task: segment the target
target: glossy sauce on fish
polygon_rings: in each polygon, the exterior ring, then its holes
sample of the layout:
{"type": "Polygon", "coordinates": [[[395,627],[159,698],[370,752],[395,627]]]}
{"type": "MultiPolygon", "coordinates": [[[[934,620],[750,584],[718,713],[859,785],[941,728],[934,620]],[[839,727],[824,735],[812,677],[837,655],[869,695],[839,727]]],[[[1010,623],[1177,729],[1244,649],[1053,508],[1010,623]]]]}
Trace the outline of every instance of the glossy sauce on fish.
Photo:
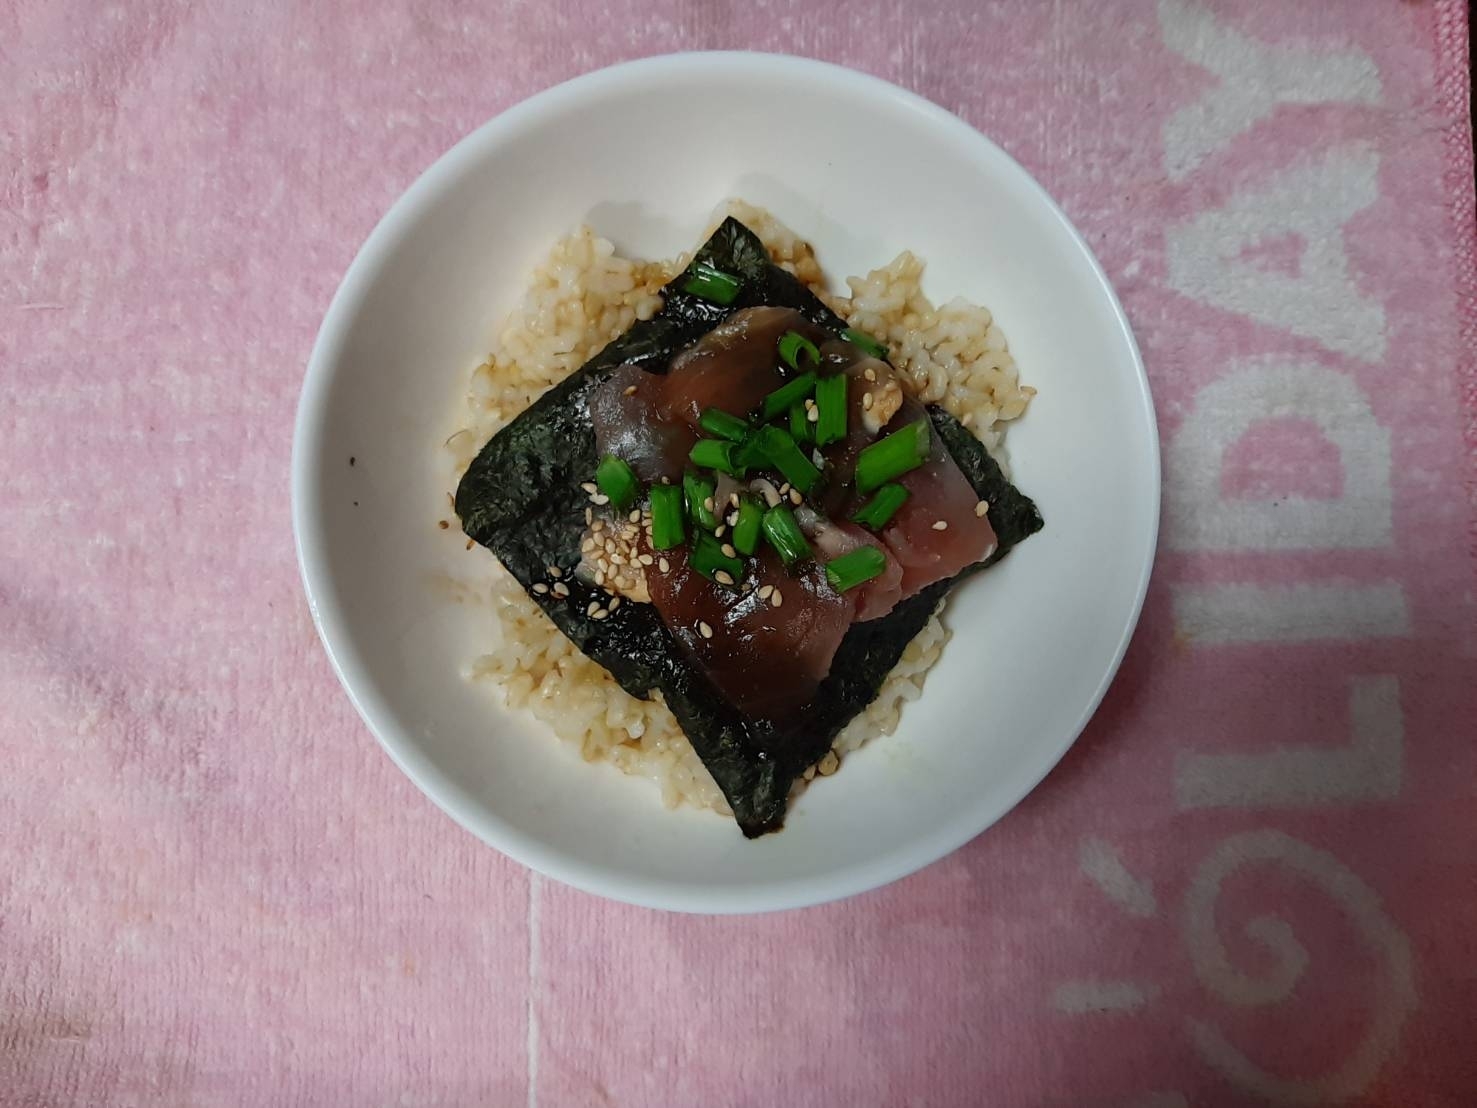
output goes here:
{"type": "MultiPolygon", "coordinates": [[[[653,563],[644,571],[649,598],[676,639],[728,699],[752,718],[780,720],[804,706],[830,671],[832,660],[851,623],[885,616],[900,601],[986,557],[996,548],[995,534],[970,484],[934,433],[925,463],[896,479],[910,494],[896,514],[875,533],[850,519],[866,500],[853,485],[857,459],[867,445],[928,414],[906,391],[891,367],[788,309],[767,307],[742,310],[672,359],[666,375],[624,365],[591,394],[589,403],[599,451],[624,459],[643,482],[681,484],[692,446],[707,434],[699,428],[703,411],[713,408],[747,420],[795,373],[776,353],[782,338],[793,331],[820,349],[820,375],[847,375],[847,434],[825,448],[801,447],[822,469],[822,479],[800,505],[785,497],[815,557],[787,570],[776,551],[762,540],[754,555],[743,559],[743,576],[729,585],[710,580],[691,566],[691,541],[666,551],[642,547],[653,563]],[[826,563],[867,545],[882,552],[882,568],[869,580],[839,593],[827,579],[826,563]]],[[[767,471],[720,479],[715,504],[722,529],[715,542],[731,541],[728,491],[759,488],[773,500],[783,477],[767,471]]]]}

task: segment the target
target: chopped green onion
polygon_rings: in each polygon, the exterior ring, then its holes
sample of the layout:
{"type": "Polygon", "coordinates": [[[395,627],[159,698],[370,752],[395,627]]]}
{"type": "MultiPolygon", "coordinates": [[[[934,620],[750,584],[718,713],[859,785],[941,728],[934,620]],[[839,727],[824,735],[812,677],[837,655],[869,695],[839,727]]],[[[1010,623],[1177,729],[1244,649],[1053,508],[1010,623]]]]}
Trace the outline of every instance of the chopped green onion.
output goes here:
{"type": "Polygon", "coordinates": [[[713,481],[695,474],[689,473],[684,476],[683,487],[689,517],[701,528],[711,531],[718,525],[713,500],[716,486],[713,481]]]}
{"type": "Polygon", "coordinates": [[[816,384],[817,378],[815,372],[806,372],[790,381],[767,396],[763,402],[761,411],[762,419],[766,422],[788,411],[793,405],[802,404],[805,399],[810,396],[816,384]]]}
{"type": "Polygon", "coordinates": [[[745,472],[750,468],[767,464],[767,460],[762,448],[762,437],[759,429],[753,429],[741,443],[737,444],[732,455],[733,464],[740,470],[745,472]]]}
{"type": "Polygon", "coordinates": [[[741,282],[739,277],[719,270],[707,262],[697,261],[690,268],[691,274],[682,286],[682,291],[720,305],[728,305],[734,302],[740,292],[741,282]]]}
{"type": "Polygon", "coordinates": [[[764,508],[753,496],[745,495],[740,498],[737,520],[731,530],[732,544],[739,553],[746,556],[753,555],[757,549],[760,537],[764,508]]]}
{"type": "Polygon", "coordinates": [[[640,489],[638,480],[634,472],[626,462],[612,454],[606,454],[598,464],[595,475],[595,483],[618,511],[624,511],[637,499],[640,489]]]}
{"type": "Polygon", "coordinates": [[[652,521],[651,542],[653,548],[660,551],[672,549],[680,545],[685,539],[684,500],[683,488],[675,485],[653,485],[650,491],[650,501],[652,521]]]}
{"type": "Polygon", "coordinates": [[[692,464],[701,468],[716,470],[735,476],[739,472],[732,455],[737,445],[732,442],[716,439],[703,439],[694,444],[690,451],[689,458],[692,464]]]}
{"type": "Polygon", "coordinates": [[[790,408],[789,423],[790,433],[797,443],[810,443],[813,438],[812,425],[808,421],[805,407],[801,404],[797,404],[790,408]]]}
{"type": "Polygon", "coordinates": [[[820,351],[813,342],[796,332],[790,330],[781,339],[778,346],[779,357],[791,368],[800,371],[802,360],[812,367],[818,366],[820,362],[820,351]]]}
{"type": "Polygon", "coordinates": [[[886,556],[877,546],[868,545],[857,548],[827,563],[825,571],[829,585],[838,592],[845,592],[879,575],[886,568],[886,556]]]}
{"type": "Polygon", "coordinates": [[[710,434],[734,442],[741,442],[751,428],[746,420],[719,409],[710,407],[703,411],[699,421],[701,428],[710,434]]]}
{"type": "Polygon", "coordinates": [[[841,337],[859,348],[869,355],[875,358],[886,360],[888,353],[887,346],[868,334],[854,329],[848,328],[841,333],[841,337]]]}
{"type": "Polygon", "coordinates": [[[740,559],[724,554],[718,541],[706,533],[700,533],[695,536],[689,556],[689,563],[693,569],[709,579],[727,587],[737,587],[743,578],[744,565],[740,559]]]}
{"type": "Polygon", "coordinates": [[[844,373],[821,379],[816,386],[815,401],[818,412],[818,420],[815,426],[815,443],[822,447],[845,438],[847,433],[847,377],[844,373]]]}
{"type": "Polygon", "coordinates": [[[820,477],[820,471],[811,460],[797,445],[793,437],[779,426],[767,425],[757,432],[757,449],[766,462],[781,473],[785,479],[802,494],[808,493],[820,477]]]}
{"type": "Polygon", "coordinates": [[[788,506],[781,504],[768,509],[762,518],[762,529],[765,537],[779,554],[785,565],[789,566],[811,555],[810,547],[788,506]]]}
{"type": "Polygon", "coordinates": [[[858,491],[864,494],[870,493],[886,483],[920,466],[928,456],[930,443],[928,420],[924,418],[911,423],[865,448],[858,457],[855,474],[858,491]]]}
{"type": "Polygon", "coordinates": [[[878,530],[885,526],[908,498],[908,490],[900,484],[889,483],[881,486],[868,502],[851,517],[852,521],[859,523],[873,530],[878,530]]]}

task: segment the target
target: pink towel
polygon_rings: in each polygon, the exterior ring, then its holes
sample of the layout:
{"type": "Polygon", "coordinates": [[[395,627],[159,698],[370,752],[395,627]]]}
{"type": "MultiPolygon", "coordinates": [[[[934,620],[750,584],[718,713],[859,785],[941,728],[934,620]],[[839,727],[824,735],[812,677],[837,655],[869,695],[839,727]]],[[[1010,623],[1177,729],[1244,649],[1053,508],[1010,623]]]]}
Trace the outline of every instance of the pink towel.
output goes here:
{"type": "Polygon", "coordinates": [[[972,1105],[1171,1108],[1342,1103],[1455,1108],[1476,1102],[1477,722],[1477,312],[1466,15],[1461,0],[997,2],[872,0],[556,0],[470,5],[4,2],[0,9],[0,1102],[7,1106],[972,1105]],[[761,918],[693,919],[619,907],[529,876],[442,817],[381,755],[332,679],[301,598],[287,518],[289,435],[304,362],[334,285],[378,216],[428,162],[486,118],[553,82],[622,58],[710,46],[791,51],[839,61],[910,86],[992,135],[1055,193],[1104,262],[1143,342],[1165,439],[1163,548],[1141,629],[1103,709],[1062,766],[1013,815],[950,859],[888,889],[824,908],[761,918]]]}

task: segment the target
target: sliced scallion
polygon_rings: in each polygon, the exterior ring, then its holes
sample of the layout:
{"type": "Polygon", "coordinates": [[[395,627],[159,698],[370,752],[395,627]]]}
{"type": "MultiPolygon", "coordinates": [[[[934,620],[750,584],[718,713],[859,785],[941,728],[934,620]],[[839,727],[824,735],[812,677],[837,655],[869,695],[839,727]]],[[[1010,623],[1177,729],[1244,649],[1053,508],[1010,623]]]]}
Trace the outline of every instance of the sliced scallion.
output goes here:
{"type": "Polygon", "coordinates": [[[781,338],[778,347],[778,352],[782,361],[792,369],[800,371],[804,368],[814,368],[820,364],[820,352],[815,344],[797,332],[789,331],[781,338]]]}
{"type": "Polygon", "coordinates": [[[685,540],[684,489],[679,485],[653,485],[650,492],[650,501],[652,521],[651,540],[653,548],[660,551],[674,549],[685,540]]]}
{"type": "Polygon", "coordinates": [[[780,504],[768,509],[762,518],[762,529],[765,537],[778,553],[785,565],[789,566],[811,555],[810,547],[793,514],[787,506],[780,504]]]}
{"type": "Polygon", "coordinates": [[[740,498],[737,520],[731,529],[733,547],[741,554],[747,556],[755,553],[760,539],[764,508],[753,496],[744,495],[740,498]]]}
{"type": "Polygon", "coordinates": [[[688,516],[701,528],[710,531],[718,525],[713,499],[716,486],[713,481],[696,474],[689,473],[684,476],[683,487],[688,516]]]}
{"type": "Polygon", "coordinates": [[[720,270],[706,262],[697,261],[690,268],[690,275],[682,286],[683,291],[698,297],[720,305],[730,305],[737,297],[741,287],[741,281],[739,277],[720,270]]]}
{"type": "Polygon", "coordinates": [[[924,418],[909,424],[863,449],[858,457],[855,474],[858,491],[864,494],[870,493],[886,483],[920,466],[928,456],[930,443],[928,420],[924,418]]]}
{"type": "Polygon", "coordinates": [[[859,348],[869,355],[875,358],[886,360],[888,353],[887,346],[868,334],[854,329],[848,328],[841,333],[841,337],[859,348]]]}
{"type": "Polygon", "coordinates": [[[767,464],[778,470],[785,479],[802,494],[808,493],[820,477],[820,470],[798,445],[790,434],[778,426],[769,425],[759,429],[757,448],[767,464]]]}
{"type": "Polygon", "coordinates": [[[694,444],[690,451],[689,458],[692,464],[701,468],[715,470],[735,476],[739,472],[733,458],[736,443],[719,439],[703,439],[694,444]]]}
{"type": "Polygon", "coordinates": [[[736,587],[742,582],[744,566],[740,559],[724,554],[718,541],[706,533],[700,533],[695,536],[689,556],[689,564],[699,573],[725,587],[736,587]]]}
{"type": "Polygon", "coordinates": [[[866,545],[857,548],[827,563],[825,568],[827,579],[832,588],[838,592],[843,592],[862,584],[882,573],[886,565],[886,556],[877,546],[866,545]]]}
{"type": "Polygon", "coordinates": [[[708,408],[702,412],[699,422],[703,430],[719,438],[735,442],[741,442],[751,428],[746,420],[716,408],[708,408]]]}
{"type": "Polygon", "coordinates": [[[791,407],[789,417],[789,427],[790,433],[797,443],[811,443],[813,436],[813,425],[808,422],[806,410],[803,404],[797,404],[791,407]]]}
{"type": "Polygon", "coordinates": [[[634,472],[626,462],[612,454],[606,454],[598,464],[595,474],[595,483],[618,511],[624,511],[637,499],[640,489],[639,482],[634,472]]]}
{"type": "Polygon", "coordinates": [[[874,530],[880,529],[887,524],[908,498],[908,490],[900,484],[890,483],[881,486],[866,504],[851,517],[852,520],[874,530]]]}
{"type": "Polygon", "coordinates": [[[761,429],[752,429],[741,443],[737,444],[732,454],[732,459],[736,467],[742,471],[746,471],[750,468],[768,464],[762,448],[762,440],[761,429]]]}
{"type": "Polygon", "coordinates": [[[816,384],[817,378],[815,372],[806,372],[788,382],[768,395],[763,402],[761,413],[763,421],[768,421],[788,411],[793,405],[802,404],[805,399],[810,396],[816,384]]]}
{"type": "Polygon", "coordinates": [[[815,426],[815,443],[822,447],[845,438],[847,433],[847,391],[848,377],[843,373],[818,380],[815,395],[815,401],[818,412],[818,420],[815,426]]]}

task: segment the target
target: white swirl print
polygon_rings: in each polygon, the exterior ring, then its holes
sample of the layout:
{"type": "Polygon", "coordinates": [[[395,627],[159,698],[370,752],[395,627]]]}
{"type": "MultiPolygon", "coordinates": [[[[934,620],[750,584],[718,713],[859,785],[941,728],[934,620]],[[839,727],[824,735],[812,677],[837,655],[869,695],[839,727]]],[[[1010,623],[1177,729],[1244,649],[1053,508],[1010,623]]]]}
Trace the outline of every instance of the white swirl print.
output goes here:
{"type": "Polygon", "coordinates": [[[1290,1079],[1266,1071],[1230,1042],[1214,1023],[1188,1017],[1186,1024],[1200,1058],[1242,1089],[1276,1104],[1311,1105],[1337,1103],[1358,1095],[1371,1084],[1398,1044],[1402,1027],[1417,1001],[1413,959],[1408,940],[1386,914],[1375,892],[1335,856],[1278,831],[1265,830],[1235,834],[1223,840],[1199,867],[1186,894],[1184,906],[1184,939],[1199,981],[1218,999],[1238,1007],[1281,1003],[1291,995],[1312,957],[1285,920],[1262,915],[1246,924],[1245,933],[1269,951],[1275,962],[1272,972],[1256,977],[1233,965],[1215,925],[1215,910],[1224,880],[1244,867],[1264,863],[1278,864],[1320,889],[1344,910],[1382,970],[1378,995],[1370,998],[1371,1012],[1366,1034],[1334,1069],[1310,1079],[1290,1079]]]}

